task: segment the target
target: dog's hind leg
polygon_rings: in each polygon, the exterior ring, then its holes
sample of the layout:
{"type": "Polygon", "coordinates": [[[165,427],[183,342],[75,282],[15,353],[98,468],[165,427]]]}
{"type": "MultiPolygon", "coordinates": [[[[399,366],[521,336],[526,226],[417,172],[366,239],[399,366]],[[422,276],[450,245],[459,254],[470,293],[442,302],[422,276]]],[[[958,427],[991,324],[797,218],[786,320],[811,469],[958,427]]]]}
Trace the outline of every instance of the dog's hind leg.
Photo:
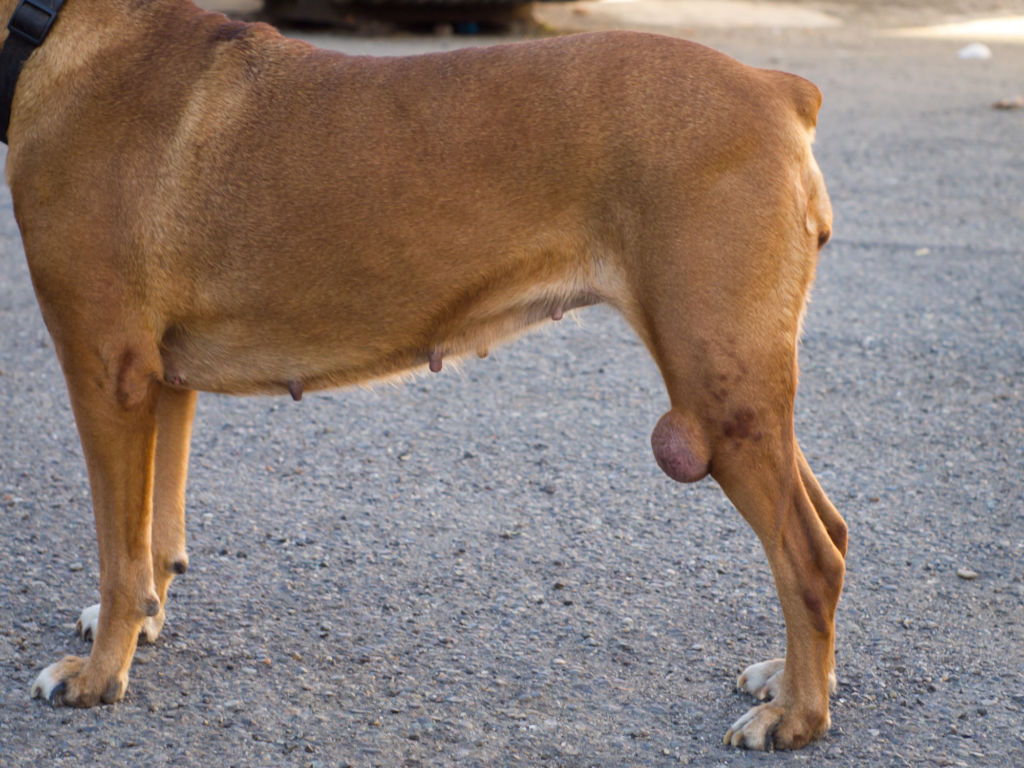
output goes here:
{"type": "Polygon", "coordinates": [[[118,701],[126,691],[130,665],[144,619],[158,615],[161,603],[154,584],[151,539],[153,469],[156,441],[156,415],[161,365],[155,341],[146,338],[138,318],[104,317],[102,325],[89,327],[89,317],[58,317],[41,301],[63,367],[89,473],[99,553],[101,609],[90,656],[86,659],[69,656],[43,670],[35,682],[31,692],[56,704],[87,706],[118,701]]]}
{"type": "Polygon", "coordinates": [[[683,242],[636,261],[634,299],[622,309],[648,345],[665,379],[672,407],[655,428],[651,443],[660,466],[676,480],[692,481],[710,473],[758,535],[770,563],[787,628],[786,657],[758,669],[766,680],[778,674],[768,692],[778,695],[736,721],[726,735],[726,743],[758,749],[799,748],[829,728],[829,696],[834,664],[834,617],[844,578],[845,527],[802,459],[794,431],[794,403],[797,386],[797,338],[805,299],[813,273],[817,243],[814,233],[791,227],[785,206],[773,207],[756,198],[703,208],[743,210],[751,215],[689,222],[683,242]]]}
{"type": "Polygon", "coordinates": [[[679,444],[697,447],[675,452],[706,458],[710,472],[760,538],[772,569],[787,628],[787,658],[748,669],[749,684],[774,696],[774,700],[750,711],[730,728],[725,740],[732,745],[758,749],[797,748],[822,734],[829,726],[828,695],[834,684],[834,615],[843,581],[844,561],[806,490],[797,459],[797,444],[792,429],[792,396],[796,392],[794,363],[749,348],[739,354],[751,371],[747,381],[737,381],[721,403],[707,402],[699,407],[700,396],[689,398],[680,392],[672,398],[673,409],[660,422],[655,434],[667,421],[701,425],[680,436],[679,444]],[[759,383],[762,378],[782,385],[783,396],[766,394],[759,383]],[[754,681],[759,672],[764,680],[754,681]]]}
{"type": "MultiPolygon", "coordinates": [[[[828,696],[834,685],[834,616],[843,582],[844,558],[828,534],[802,482],[794,453],[796,442],[792,434],[769,438],[766,432],[759,442],[765,445],[723,447],[715,456],[714,477],[754,529],[761,540],[770,563],[786,623],[787,646],[784,666],[777,671],[781,679],[769,677],[765,684],[774,701],[756,707],[734,723],[726,735],[726,743],[758,749],[797,748],[822,734],[829,727],[828,696]]],[[[758,667],[747,669],[748,681],[758,667]]]]}
{"type": "MultiPolygon", "coordinates": [[[[153,497],[152,540],[152,563],[155,586],[160,603],[160,610],[156,615],[145,619],[140,632],[140,641],[154,643],[159,636],[165,621],[169,587],[175,576],[185,573],[188,567],[186,548],[185,511],[185,492],[192,424],[195,410],[196,392],[161,385],[156,406],[157,435],[153,497]]],[[[99,620],[101,604],[97,603],[84,609],[76,624],[76,631],[88,641],[95,635],[99,620]]]]}
{"type": "MultiPolygon", "coordinates": [[[[820,486],[800,448],[797,443],[797,457],[801,479],[818,516],[840,554],[845,558],[847,549],[847,525],[820,486]]],[[[784,677],[784,659],[779,658],[752,664],[740,674],[737,681],[737,687],[749,693],[760,700],[777,698],[780,694],[784,677]]],[[[829,691],[834,693],[837,687],[837,681],[833,671],[829,676],[829,691]]]]}
{"type": "Polygon", "coordinates": [[[797,449],[797,456],[801,478],[815,508],[831,539],[844,558],[847,552],[848,540],[847,524],[832,503],[820,485],[798,444],[797,449]]]}

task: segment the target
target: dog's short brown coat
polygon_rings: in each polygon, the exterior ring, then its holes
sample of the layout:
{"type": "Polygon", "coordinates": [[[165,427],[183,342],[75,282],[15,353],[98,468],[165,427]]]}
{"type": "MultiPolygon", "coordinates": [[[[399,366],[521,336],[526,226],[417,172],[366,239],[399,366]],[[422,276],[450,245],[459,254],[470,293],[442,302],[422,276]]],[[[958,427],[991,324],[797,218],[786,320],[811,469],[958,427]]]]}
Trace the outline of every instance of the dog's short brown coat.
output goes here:
{"type": "MultiPolygon", "coordinates": [[[[349,57],[281,37],[270,27],[229,21],[179,0],[68,0],[47,42],[25,64],[13,106],[7,174],[39,303],[64,370],[90,473],[99,547],[101,601],[90,658],[67,657],[42,673],[35,691],[58,702],[86,706],[121,698],[140,629],[151,639],[159,632],[170,581],[185,568],[184,487],[195,391],[286,394],[385,377],[476,350],[572,308],[605,301],[620,311],[643,339],[663,373],[672,405],[651,436],[657,461],[673,478],[690,482],[711,473],[760,536],[773,569],[787,624],[787,658],[765,689],[776,696],[736,722],[725,738],[735,745],[799,747],[827,729],[835,609],[843,581],[846,529],[801,455],[793,433],[797,338],[818,252],[830,231],[830,203],[810,149],[821,94],[796,76],[751,68],[697,44],[637,33],[595,34],[405,58],[349,57]]],[[[0,16],[9,17],[16,1],[0,0],[0,16]]]]}

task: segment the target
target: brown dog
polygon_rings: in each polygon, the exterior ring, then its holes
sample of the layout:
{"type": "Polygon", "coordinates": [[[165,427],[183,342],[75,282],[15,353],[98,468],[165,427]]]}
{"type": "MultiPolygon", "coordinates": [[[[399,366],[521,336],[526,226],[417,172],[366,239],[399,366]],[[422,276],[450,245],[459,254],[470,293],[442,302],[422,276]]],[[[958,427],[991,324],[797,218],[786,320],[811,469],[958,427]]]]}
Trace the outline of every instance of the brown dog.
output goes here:
{"type": "MultiPolygon", "coordinates": [[[[812,84],[789,74],[753,69],[699,45],[652,35],[613,32],[391,60],[344,56],[281,37],[270,27],[228,21],[181,0],[68,0],[49,37],[24,66],[14,102],[7,173],[37,297],[62,364],[89,469],[98,537],[101,605],[83,613],[82,630],[95,638],[90,658],[67,657],[41,672],[33,691],[57,704],[89,706],[122,698],[138,636],[156,638],[171,580],[186,569],[183,495],[195,392],[293,394],[393,375],[481,348],[572,308],[607,301],[631,323],[660,366],[672,405],[651,436],[657,462],[674,479],[689,483],[711,474],[761,538],[773,571],[787,626],[787,658],[753,666],[739,679],[743,688],[774,700],[751,709],[726,734],[727,743],[756,748],[798,748],[828,729],[835,611],[843,580],[846,527],[810,471],[793,435],[798,333],[819,250],[830,232],[827,194],[810,148],[821,95],[812,84]]],[[[0,13],[9,18],[16,0],[0,0],[0,13]]]]}

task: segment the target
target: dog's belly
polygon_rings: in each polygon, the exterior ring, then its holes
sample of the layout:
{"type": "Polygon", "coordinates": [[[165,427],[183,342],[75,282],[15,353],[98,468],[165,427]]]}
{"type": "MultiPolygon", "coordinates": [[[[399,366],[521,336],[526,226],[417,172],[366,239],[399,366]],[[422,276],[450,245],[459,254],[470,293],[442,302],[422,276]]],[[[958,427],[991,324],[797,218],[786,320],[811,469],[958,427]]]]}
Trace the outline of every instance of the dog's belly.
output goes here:
{"type": "Polygon", "coordinates": [[[388,311],[378,306],[369,312],[353,313],[349,306],[289,304],[295,312],[278,315],[256,312],[227,319],[195,318],[172,326],[164,333],[160,346],[164,381],[176,387],[230,394],[291,394],[361,383],[400,375],[428,365],[435,371],[444,357],[472,354],[486,355],[490,347],[546,320],[559,320],[568,311],[615,298],[613,284],[577,278],[538,284],[498,286],[469,302],[455,302],[425,315],[409,312],[399,321],[394,320],[400,309],[388,311]]]}

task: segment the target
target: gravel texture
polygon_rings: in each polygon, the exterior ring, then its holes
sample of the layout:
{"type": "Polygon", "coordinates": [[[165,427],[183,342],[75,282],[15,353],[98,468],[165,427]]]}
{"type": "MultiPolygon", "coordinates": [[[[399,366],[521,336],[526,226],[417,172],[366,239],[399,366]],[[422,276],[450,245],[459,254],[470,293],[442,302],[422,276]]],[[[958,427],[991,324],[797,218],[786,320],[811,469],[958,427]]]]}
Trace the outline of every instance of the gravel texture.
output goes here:
{"type": "MultiPolygon", "coordinates": [[[[1011,766],[1024,764],[1024,412],[1021,381],[1024,376],[1024,111],[994,111],[992,101],[1021,92],[1024,48],[994,45],[990,62],[960,62],[956,44],[881,40],[846,30],[824,34],[707,34],[703,39],[753,64],[789,69],[813,78],[827,94],[817,148],[836,208],[835,240],[824,251],[804,341],[798,419],[804,450],[852,528],[847,583],[838,621],[839,686],[830,735],[799,753],[764,756],[722,747],[723,731],[753,703],[732,688],[741,667],[783,652],[783,625],[766,563],[754,536],[711,481],[684,488],[663,477],[649,452],[648,433],[667,405],[660,379],[641,346],[615,314],[597,307],[494,352],[490,358],[401,385],[309,395],[303,400],[200,397],[189,497],[190,572],[174,584],[164,637],[137,653],[128,696],[122,704],[90,710],[53,709],[27,696],[40,667],[89,647],[72,633],[78,611],[97,599],[95,546],[84,466],[59,370],[34,300],[6,190],[0,192],[0,655],[0,766],[19,766],[749,766],[825,763],[838,766],[1011,766]]],[[[332,39],[334,47],[383,53],[456,45],[459,41],[332,39]]]]}

